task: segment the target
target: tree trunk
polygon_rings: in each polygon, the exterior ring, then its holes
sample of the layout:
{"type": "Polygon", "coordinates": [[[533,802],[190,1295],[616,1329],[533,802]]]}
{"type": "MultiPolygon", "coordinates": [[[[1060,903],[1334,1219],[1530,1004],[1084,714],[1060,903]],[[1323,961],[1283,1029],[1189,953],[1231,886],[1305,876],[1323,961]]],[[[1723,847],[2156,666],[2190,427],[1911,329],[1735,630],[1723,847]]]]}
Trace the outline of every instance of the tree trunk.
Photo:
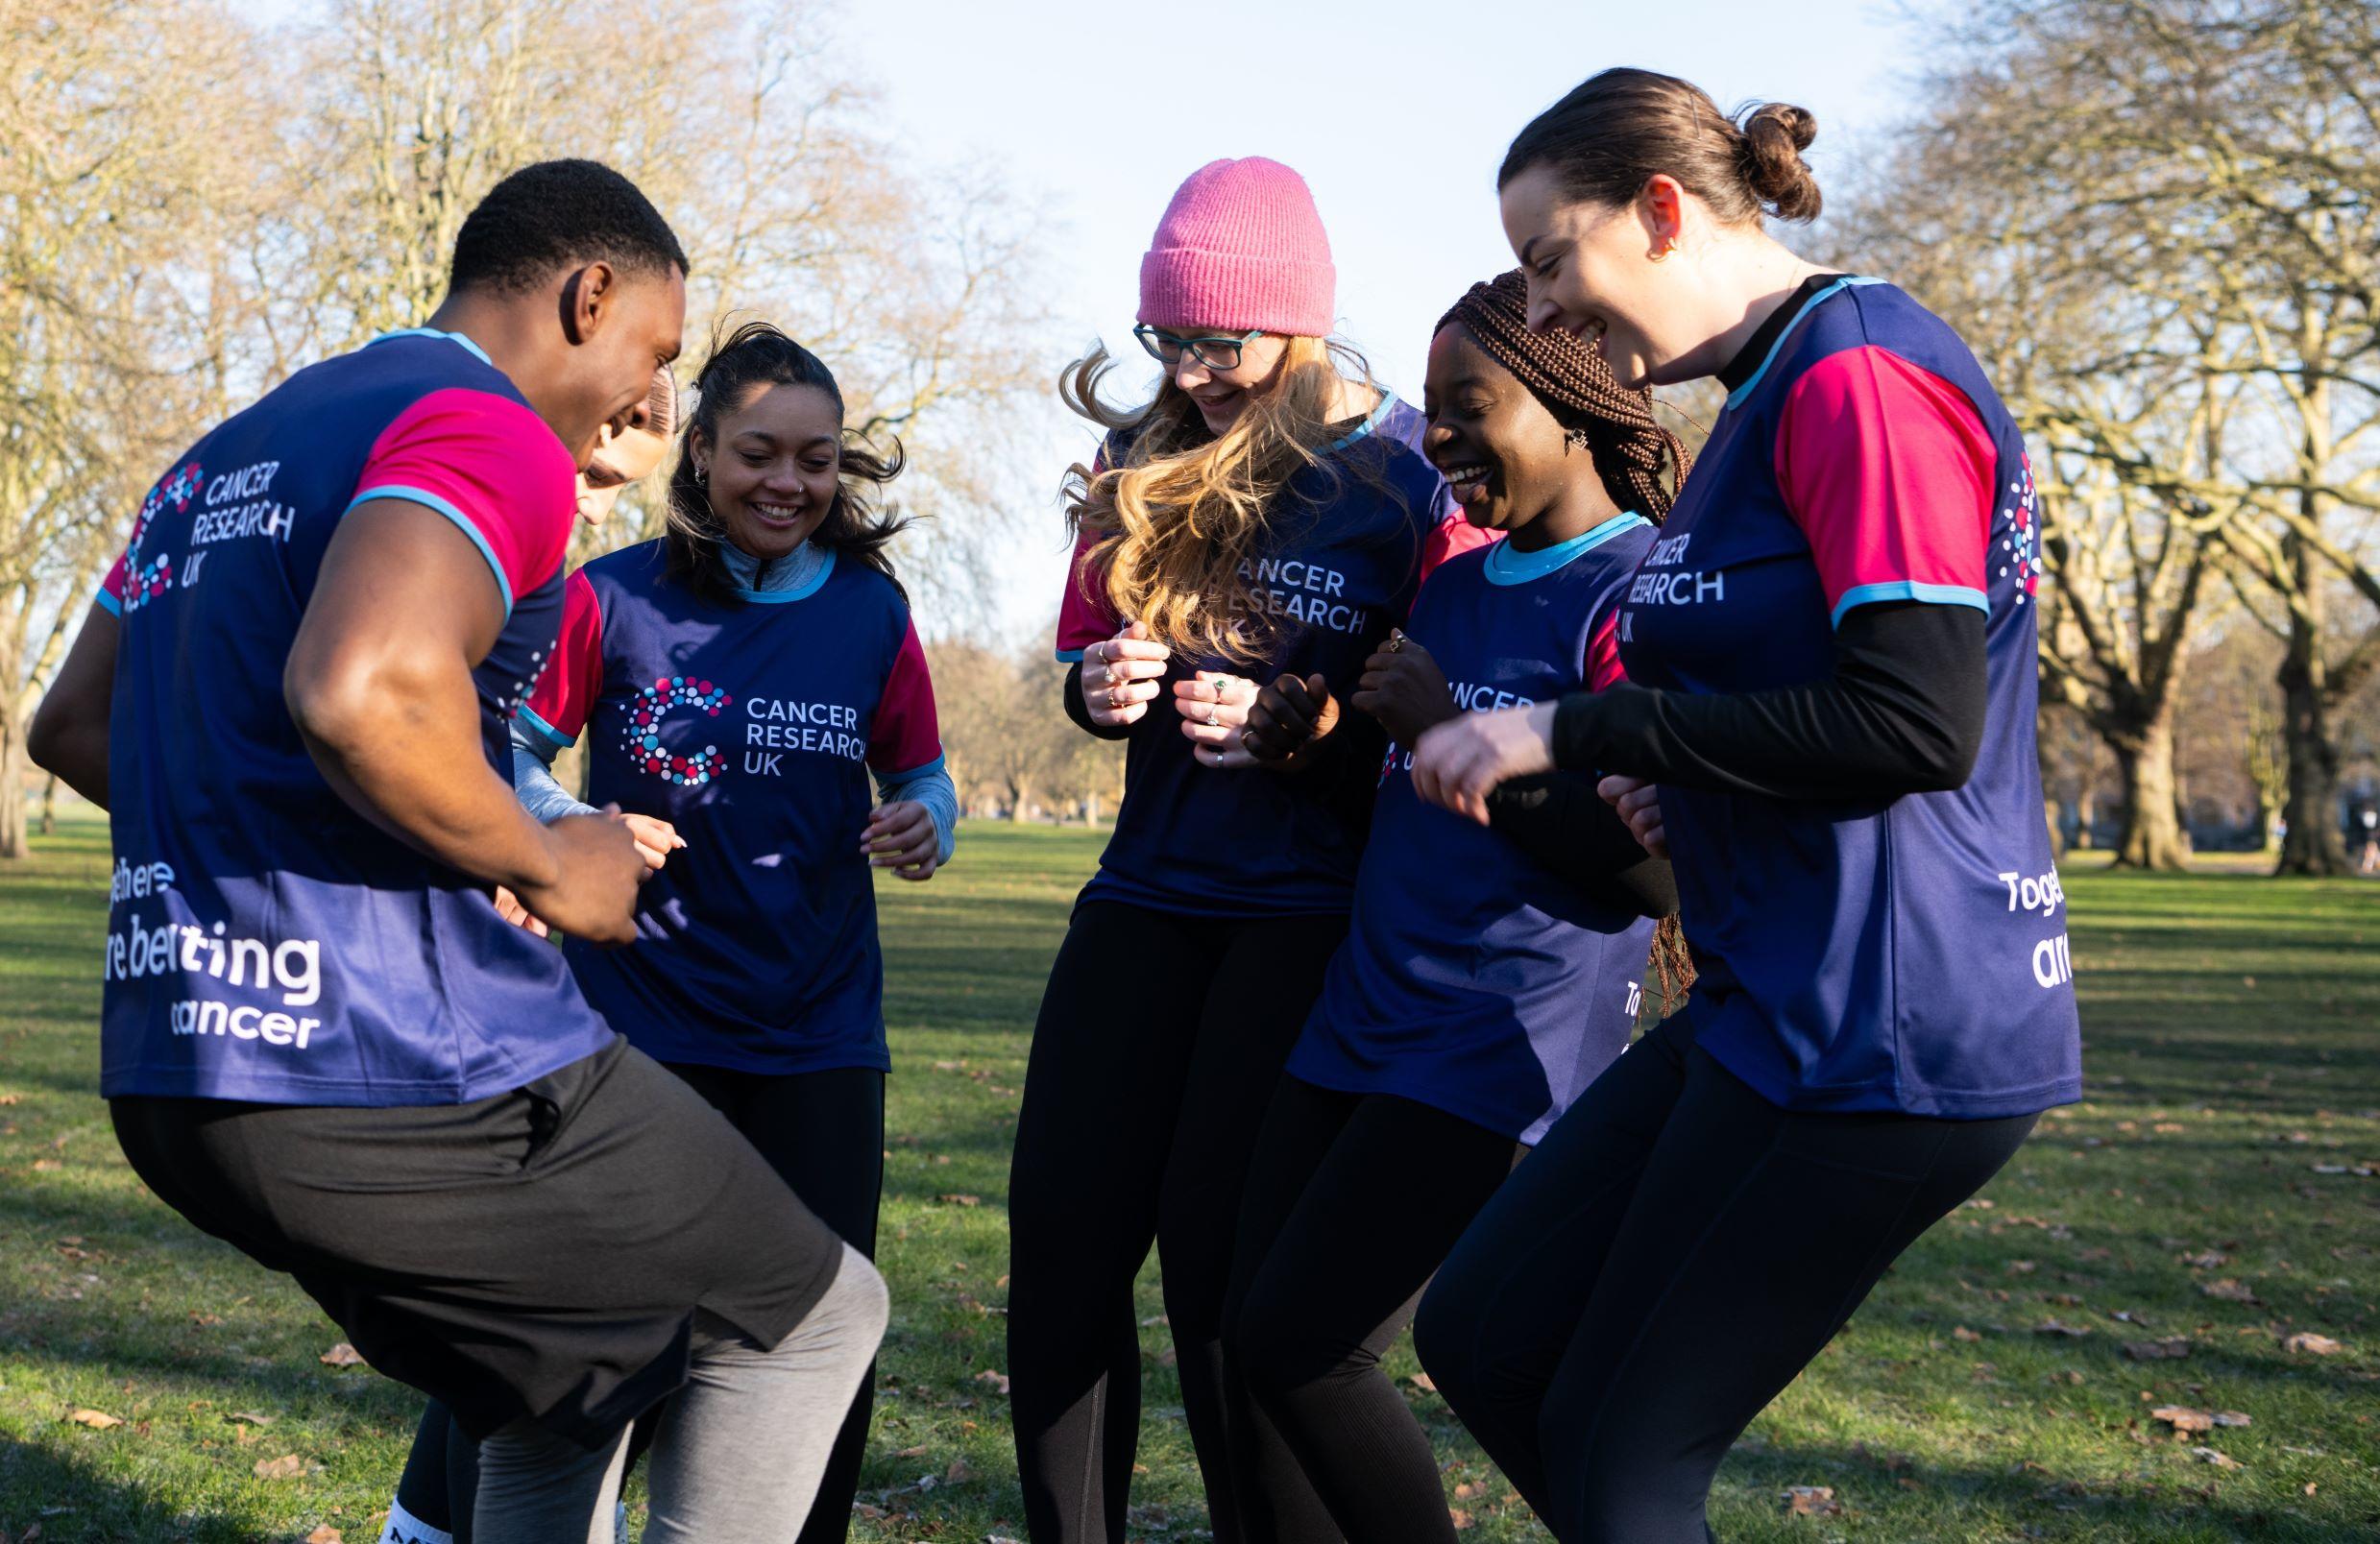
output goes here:
{"type": "Polygon", "coordinates": [[[2348,857],[2339,819],[2340,754],[2332,723],[2329,694],[2323,688],[2319,642],[2308,640],[2302,644],[2311,661],[2301,656],[2301,639],[2294,634],[2279,676],[2284,695],[2283,736],[2287,751],[2286,828],[2276,873],[2333,877],[2349,873],[2348,857]]]}
{"type": "Polygon", "coordinates": [[[2126,804],[2115,856],[2116,866],[2157,871],[2186,870],[2192,849],[2178,815],[2172,719],[2169,709],[2113,744],[2126,804]]]}
{"type": "Polygon", "coordinates": [[[2339,816],[2340,751],[2331,714],[2335,706],[2324,646],[2328,573],[2305,544],[2293,538],[2289,545],[2296,582],[2286,651],[2277,675],[2284,698],[2282,731],[2287,764],[2286,829],[2276,873],[2337,877],[2350,871],[2339,816]]]}
{"type": "Polygon", "coordinates": [[[2096,790],[2091,780],[2086,778],[2079,789],[2075,804],[2076,819],[2076,830],[2073,844],[2076,851],[2089,851],[2095,847],[2094,824],[2097,817],[2097,805],[2096,790]]]}
{"type": "Polygon", "coordinates": [[[49,775],[45,781],[41,803],[40,832],[45,836],[55,835],[58,828],[57,815],[57,803],[60,781],[54,773],[49,775]]]}
{"type": "Polygon", "coordinates": [[[30,767],[24,741],[35,700],[26,700],[31,694],[20,689],[23,657],[20,617],[14,606],[0,609],[0,860],[21,859],[30,854],[24,782],[30,767]]]}

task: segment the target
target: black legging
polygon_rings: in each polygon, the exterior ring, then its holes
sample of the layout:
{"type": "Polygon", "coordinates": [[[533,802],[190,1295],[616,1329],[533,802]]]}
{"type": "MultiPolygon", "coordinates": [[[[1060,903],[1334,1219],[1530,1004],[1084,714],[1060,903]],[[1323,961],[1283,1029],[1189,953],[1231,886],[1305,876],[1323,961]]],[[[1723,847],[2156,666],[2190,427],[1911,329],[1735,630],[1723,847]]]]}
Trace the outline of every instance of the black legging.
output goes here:
{"type": "Polygon", "coordinates": [[[1893,1260],[1928,1227],[1986,1183],[2025,1140],[2035,1116],[1964,1122],[1889,1114],[1790,1113],[1769,1102],[1699,1049],[1682,1013],[1642,1038],[1597,1079],[1486,1207],[1424,1295],[1416,1325],[1416,1346],[1439,1390],[1564,1544],[1705,1544],[1708,1488],[1733,1439],[1840,1329],[1893,1260]]]}
{"type": "MultiPolygon", "coordinates": [[[[737,1127],[818,1218],[860,1252],[873,1260],[883,1178],[885,1077],[874,1069],[849,1068],[783,1075],[743,1073],[690,1064],[666,1064],[737,1127]]],[[[450,1424],[446,1408],[433,1399],[425,1411],[398,1487],[398,1500],[415,1518],[450,1532],[457,1544],[470,1544],[470,1522],[477,1478],[476,1447],[450,1424]]],[[[846,1537],[871,1416],[874,1372],[872,1365],[837,1437],[813,1506],[799,1535],[799,1544],[838,1544],[846,1537]]],[[[652,1412],[639,1421],[630,1462],[649,1441],[652,1412]]]]}
{"type": "Polygon", "coordinates": [[[1453,1544],[1455,1536],[1429,1438],[1377,1363],[1406,1323],[1428,1278],[1510,1171],[1518,1147],[1512,1139],[1433,1107],[1394,1096],[1341,1094],[1287,1076],[1275,1093],[1248,1178],[1226,1310],[1226,1366],[1233,1400],[1228,1429],[1241,1518],[1249,1542],[1426,1540],[1453,1544]]]}
{"type": "Polygon", "coordinates": [[[1045,992],[1032,1042],[1011,1171],[1008,1359],[1013,1418],[1028,1528],[1036,1544],[1122,1544],[1139,1415],[1139,1349],[1132,1283],[1154,1240],[1188,1424],[1204,1478],[1217,1544],[1237,1538],[1223,1419],[1221,1324],[1243,1179],[1270,1097],[1348,924],[1344,915],[1237,920],[1194,918],[1100,900],[1078,905],[1045,992]]]}

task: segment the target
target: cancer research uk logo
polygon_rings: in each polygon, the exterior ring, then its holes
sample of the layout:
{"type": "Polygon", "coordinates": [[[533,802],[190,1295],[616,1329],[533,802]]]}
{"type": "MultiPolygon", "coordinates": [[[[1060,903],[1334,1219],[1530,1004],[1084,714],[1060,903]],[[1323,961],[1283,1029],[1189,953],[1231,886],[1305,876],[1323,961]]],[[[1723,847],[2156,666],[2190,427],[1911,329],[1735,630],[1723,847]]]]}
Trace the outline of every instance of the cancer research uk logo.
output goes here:
{"type": "Polygon", "coordinates": [[[662,720],[680,708],[692,708],[715,719],[733,699],[731,694],[708,681],[672,676],[659,678],[633,699],[621,736],[621,748],[641,770],[669,783],[692,786],[701,785],[715,779],[724,767],[725,758],[716,745],[706,745],[699,753],[678,757],[662,745],[659,733],[662,720]]]}
{"type": "Polygon", "coordinates": [[[178,513],[185,511],[204,480],[203,467],[196,461],[185,464],[150,492],[140,507],[126,555],[124,588],[121,604],[124,613],[133,613],[159,597],[173,583],[171,554],[163,554],[149,563],[142,562],[142,547],[154,520],[168,500],[178,513]]]}
{"type": "Polygon", "coordinates": [[[2012,502],[2002,514],[2010,522],[2011,534],[2004,539],[1998,575],[2005,578],[2013,567],[2017,577],[2015,604],[2024,605],[2028,597],[2036,593],[2040,570],[2038,495],[2028,454],[2020,454],[2020,477],[2010,483],[2008,493],[2012,502]]]}

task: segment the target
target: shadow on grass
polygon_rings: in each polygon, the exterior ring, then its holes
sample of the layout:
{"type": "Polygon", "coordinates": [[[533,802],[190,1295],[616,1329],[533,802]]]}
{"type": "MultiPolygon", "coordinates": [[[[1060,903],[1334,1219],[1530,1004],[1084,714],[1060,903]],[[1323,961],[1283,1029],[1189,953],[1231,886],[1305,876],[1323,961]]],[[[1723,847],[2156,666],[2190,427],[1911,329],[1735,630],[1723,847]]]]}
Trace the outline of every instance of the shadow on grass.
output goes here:
{"type": "Polygon", "coordinates": [[[2177,1541],[2251,1540],[2289,1544],[2370,1544],[2373,1532],[2364,1521],[2318,1518],[2294,1508],[2264,1507],[2231,1495],[2219,1469],[2176,1465],[2148,1478],[2066,1478],[2029,1461],[2004,1466],[1944,1464],[1879,1451],[1865,1443],[1846,1447],[1742,1442],[1732,1451],[1713,1492],[1713,1511],[1722,1537],[1736,1535],[1721,1512],[1743,1510],[1743,1486],[1775,1499],[1781,1511],[1787,1486],[1831,1485],[1851,1518],[1864,1509],[1898,1511],[1907,1499],[1931,1504],[1959,1525],[1956,1537],[2001,1536],[1968,1532],[1994,1511],[2028,1536],[2075,1539],[2137,1538],[2177,1541]]]}
{"type": "Polygon", "coordinates": [[[230,1518],[181,1512],[154,1498],[142,1484],[103,1477],[69,1453],[19,1441],[0,1439],[0,1532],[12,1538],[29,1536],[24,1531],[37,1523],[43,1544],[243,1544],[255,1536],[245,1524],[230,1518]]]}

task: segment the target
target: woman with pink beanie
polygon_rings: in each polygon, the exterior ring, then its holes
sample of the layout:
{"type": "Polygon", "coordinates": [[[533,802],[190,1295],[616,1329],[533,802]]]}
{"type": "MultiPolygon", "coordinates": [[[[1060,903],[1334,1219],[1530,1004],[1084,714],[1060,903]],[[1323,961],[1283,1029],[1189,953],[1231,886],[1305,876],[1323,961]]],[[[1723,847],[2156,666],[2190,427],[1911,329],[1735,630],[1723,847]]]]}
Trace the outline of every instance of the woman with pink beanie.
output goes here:
{"type": "Polygon", "coordinates": [[[1117,411],[1097,395],[1112,362],[1099,350],[1067,372],[1065,400],[1106,432],[1095,464],[1071,470],[1066,495],[1078,546],[1056,635],[1068,714],[1091,735],[1129,740],[1125,795],[1098,872],[1081,892],[1044,996],[1032,1046],[1012,1169],[1008,1373],[1029,1530],[1037,1544],[1122,1543],[1139,1414],[1140,1342],[1132,1282],[1155,1242],[1186,1419],[1205,1480],[1216,1539],[1240,1536],[1227,1462],[1221,1324],[1244,1179],[1259,1124],[1347,924],[1385,736],[1366,715],[1337,712],[1371,654],[1402,619],[1429,565],[1477,539],[1421,450],[1421,414],[1372,382],[1359,358],[1330,343],[1336,281],[1328,243],[1306,183],[1288,166],[1254,157],[1208,163],[1176,191],[1142,264],[1138,340],[1165,373],[1145,406],[1117,411]],[[1295,742],[1250,714],[1265,687],[1313,712],[1295,742]]]}

